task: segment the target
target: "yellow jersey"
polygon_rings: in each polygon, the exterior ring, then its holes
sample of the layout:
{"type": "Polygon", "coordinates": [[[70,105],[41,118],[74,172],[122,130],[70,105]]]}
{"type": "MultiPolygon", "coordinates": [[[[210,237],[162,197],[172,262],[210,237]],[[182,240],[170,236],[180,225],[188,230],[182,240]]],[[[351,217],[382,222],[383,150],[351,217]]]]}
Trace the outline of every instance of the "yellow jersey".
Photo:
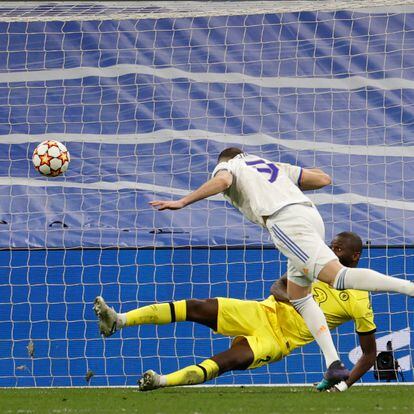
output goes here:
{"type": "MultiPolygon", "coordinates": [[[[332,329],[348,321],[354,320],[356,332],[361,335],[375,332],[376,326],[368,292],[356,290],[347,290],[339,291],[320,281],[316,281],[312,286],[312,293],[315,300],[318,303],[325,315],[329,328],[332,329]]],[[[291,304],[276,301],[272,294],[269,298],[259,303],[273,310],[277,319],[277,324],[274,318],[274,332],[286,345],[289,353],[296,348],[312,342],[314,339],[307,327],[303,319],[294,308],[291,304]]]]}

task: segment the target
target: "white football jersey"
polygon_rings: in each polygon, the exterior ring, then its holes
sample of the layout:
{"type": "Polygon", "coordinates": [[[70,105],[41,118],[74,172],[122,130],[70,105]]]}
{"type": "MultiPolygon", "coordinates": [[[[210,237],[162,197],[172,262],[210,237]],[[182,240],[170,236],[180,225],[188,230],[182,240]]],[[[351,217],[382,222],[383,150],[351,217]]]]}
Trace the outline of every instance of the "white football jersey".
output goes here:
{"type": "Polygon", "coordinates": [[[314,205],[311,201],[298,187],[302,171],[301,167],[285,163],[272,162],[263,158],[253,155],[243,153],[226,162],[219,163],[215,168],[212,174],[213,178],[220,171],[225,170],[229,171],[233,176],[233,180],[232,184],[223,194],[225,198],[249,220],[262,226],[264,226],[263,216],[270,216],[286,206],[293,204],[303,204],[314,205]]]}

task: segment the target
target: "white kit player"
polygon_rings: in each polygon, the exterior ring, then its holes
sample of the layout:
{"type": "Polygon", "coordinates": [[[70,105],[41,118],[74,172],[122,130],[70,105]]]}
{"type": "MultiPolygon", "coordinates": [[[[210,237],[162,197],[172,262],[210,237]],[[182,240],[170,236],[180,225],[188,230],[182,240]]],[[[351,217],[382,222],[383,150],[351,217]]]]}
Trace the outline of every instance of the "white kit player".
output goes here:
{"type": "Polygon", "coordinates": [[[219,156],[217,165],[212,174],[212,178],[188,195],[176,201],[153,201],[149,203],[159,210],[176,210],[213,195],[220,193],[249,220],[267,229],[277,249],[288,258],[288,295],[291,303],[301,315],[324,354],[327,367],[324,377],[333,385],[348,378],[349,372],[341,362],[334,345],[324,314],[311,296],[311,284],[316,278],[339,290],[350,289],[397,292],[414,297],[414,283],[384,275],[369,269],[344,267],[324,241],[325,232],[323,220],[313,203],[302,191],[319,189],[331,183],[330,176],[318,169],[303,168],[285,163],[272,162],[260,157],[244,153],[238,148],[226,148],[219,156]]]}

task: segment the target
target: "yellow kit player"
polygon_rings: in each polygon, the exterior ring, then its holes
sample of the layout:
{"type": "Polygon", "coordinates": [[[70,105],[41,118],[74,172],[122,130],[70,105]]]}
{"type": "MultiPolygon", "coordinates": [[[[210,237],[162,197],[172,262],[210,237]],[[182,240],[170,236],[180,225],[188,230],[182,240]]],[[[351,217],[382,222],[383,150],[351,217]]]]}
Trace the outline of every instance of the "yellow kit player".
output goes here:
{"type": "MultiPolygon", "coordinates": [[[[200,323],[223,335],[234,337],[231,348],[199,363],[166,375],[161,375],[151,370],[146,372],[139,381],[139,390],[145,391],[163,387],[198,384],[203,383],[231,370],[253,369],[280,360],[295,349],[314,340],[303,319],[289,302],[286,289],[287,278],[283,277],[272,285],[272,295],[263,301],[254,301],[220,298],[201,300],[190,299],[169,303],[153,304],[120,315],[109,307],[100,296],[95,299],[94,309],[98,317],[101,334],[108,336],[123,327],[145,324],[163,324],[187,321],[200,323]]],[[[354,290],[336,290],[325,283],[319,281],[313,284],[312,291],[314,298],[324,313],[330,329],[334,328],[349,320],[353,320],[358,334],[363,354],[352,370],[348,379],[336,385],[335,390],[344,391],[370,369],[376,358],[375,327],[368,293],[354,290]]],[[[353,233],[341,233],[335,237],[331,245],[332,249],[343,263],[350,267],[356,267],[362,248],[361,238],[353,233]]],[[[320,390],[331,388],[333,384],[324,379],[319,385],[320,390]]]]}

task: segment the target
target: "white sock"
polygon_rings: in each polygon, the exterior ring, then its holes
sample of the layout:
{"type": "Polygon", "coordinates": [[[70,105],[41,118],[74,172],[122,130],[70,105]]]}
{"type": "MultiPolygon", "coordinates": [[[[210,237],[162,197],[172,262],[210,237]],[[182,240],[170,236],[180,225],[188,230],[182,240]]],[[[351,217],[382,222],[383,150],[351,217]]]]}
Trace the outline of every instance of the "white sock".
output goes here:
{"type": "Polygon", "coordinates": [[[355,268],[347,268],[345,267],[339,271],[335,278],[333,287],[339,290],[350,289],[356,289],[370,291],[376,291],[395,292],[405,294],[409,296],[414,296],[414,283],[401,279],[384,275],[371,269],[355,268]]]}
{"type": "Polygon", "coordinates": [[[337,352],[333,343],[332,339],[326,320],[325,316],[320,308],[314,300],[311,293],[303,298],[290,301],[297,311],[298,311],[305,321],[306,325],[318,344],[324,355],[327,367],[331,366],[331,363],[339,359],[337,352]]]}
{"type": "Polygon", "coordinates": [[[161,387],[165,387],[167,386],[167,382],[166,375],[159,375],[159,384],[161,387]]]}
{"type": "Polygon", "coordinates": [[[124,327],[126,323],[126,313],[117,313],[117,317],[116,326],[118,330],[124,327]]]}

